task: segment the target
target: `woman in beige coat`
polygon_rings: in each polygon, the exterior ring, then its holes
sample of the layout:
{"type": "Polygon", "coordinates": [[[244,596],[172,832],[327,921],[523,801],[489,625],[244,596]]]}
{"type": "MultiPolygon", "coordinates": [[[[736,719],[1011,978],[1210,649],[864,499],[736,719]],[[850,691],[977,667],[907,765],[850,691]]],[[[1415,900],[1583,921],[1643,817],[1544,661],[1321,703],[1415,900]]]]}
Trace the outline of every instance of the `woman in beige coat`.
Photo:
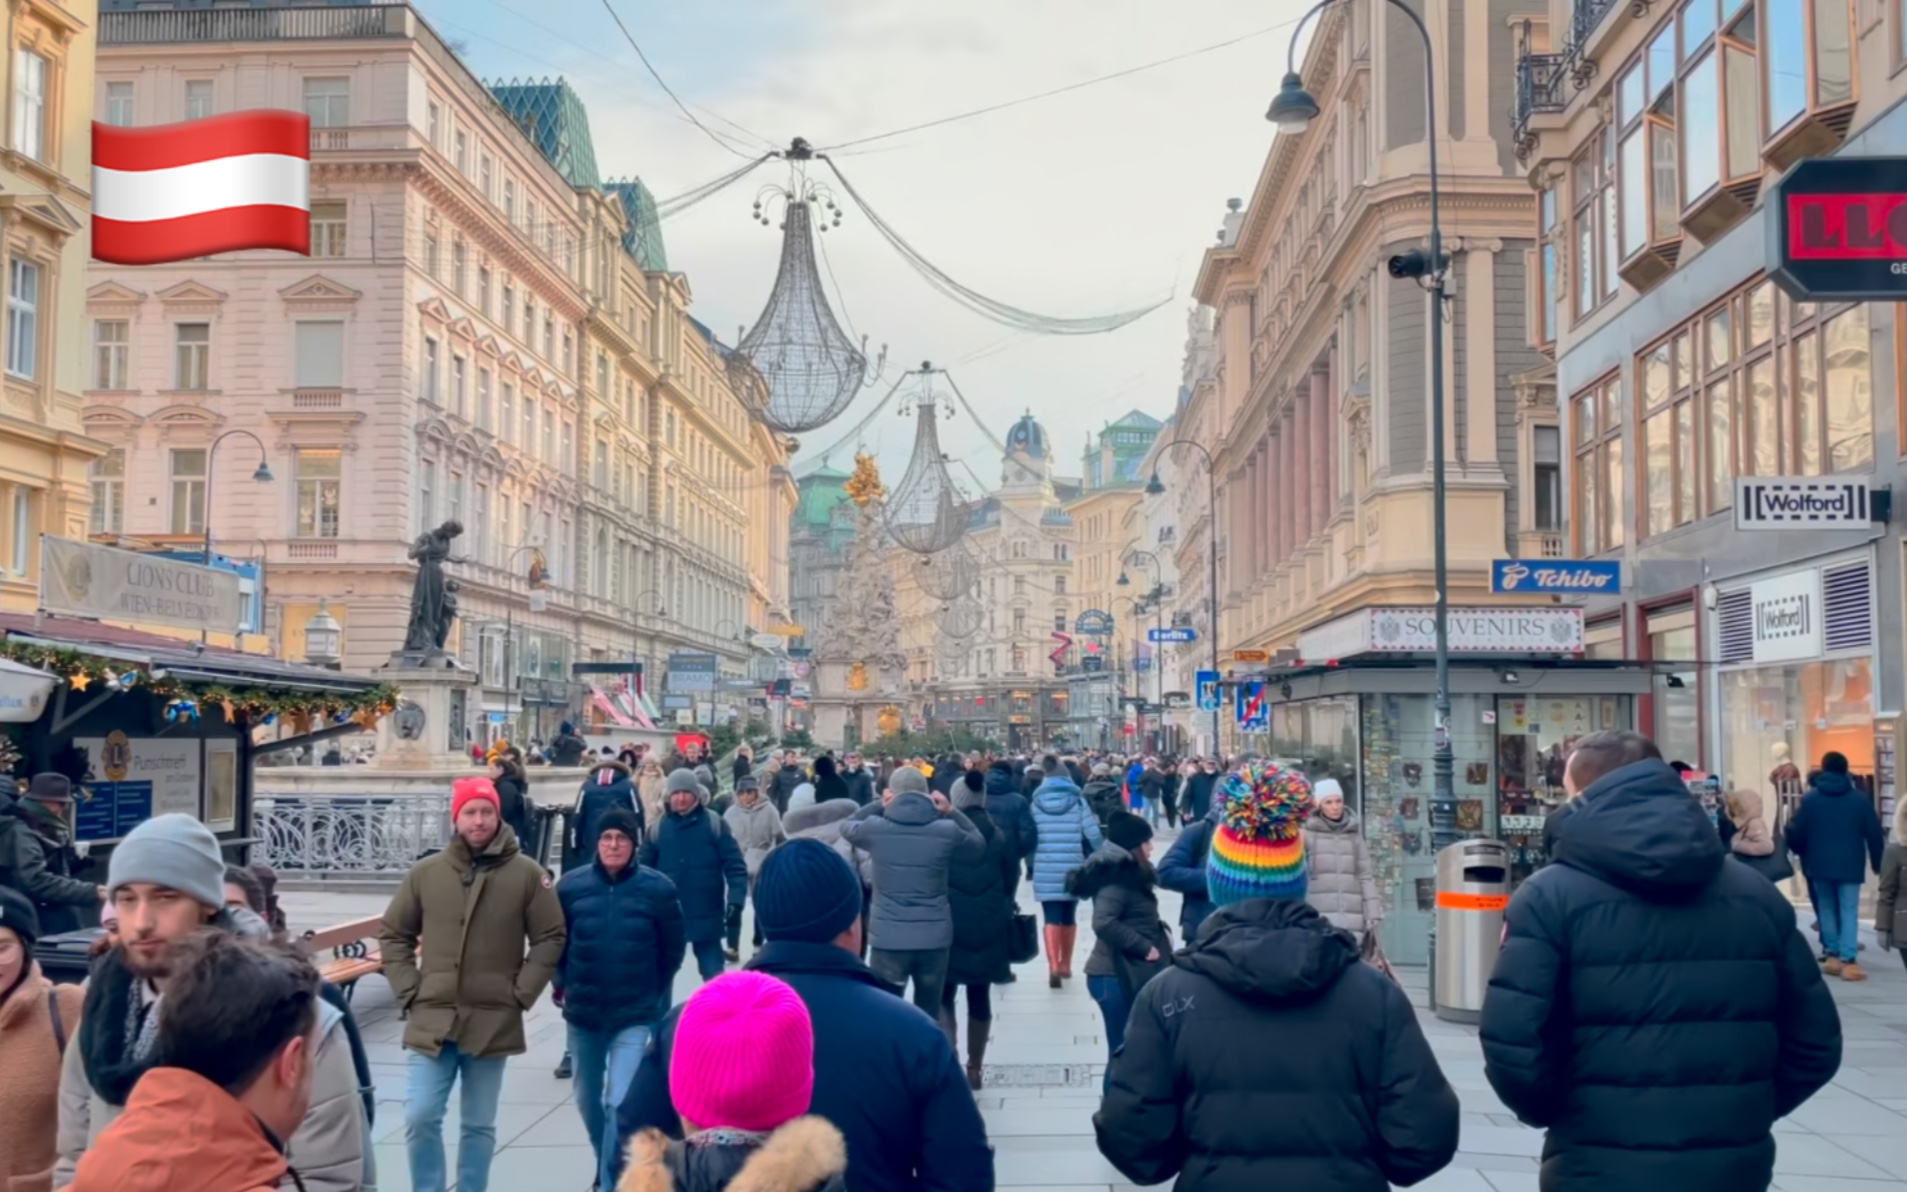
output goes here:
{"type": "Polygon", "coordinates": [[[1724,806],[1729,820],[1736,830],[1729,843],[1731,852],[1744,857],[1766,857],[1774,854],[1775,842],[1764,815],[1761,795],[1754,790],[1740,789],[1729,792],[1725,797],[1724,806]]]}
{"type": "Polygon", "coordinates": [[[1907,867],[1907,800],[1897,800],[1891,839],[1883,855],[1880,873],[1875,925],[1880,947],[1900,952],[1903,962],[1907,964],[1907,896],[1903,896],[1904,871],[1907,867]]]}
{"type": "Polygon", "coordinates": [[[55,1160],[61,1056],[79,1021],[84,991],[77,985],[56,986],[43,975],[30,952],[40,930],[32,903],[12,888],[0,887],[0,1188],[10,1192],[52,1192],[55,1160]]]}
{"type": "Polygon", "coordinates": [[[667,810],[666,778],[659,759],[653,750],[645,755],[637,774],[636,784],[645,819],[644,828],[652,839],[660,820],[667,810]]]}
{"type": "Polygon", "coordinates": [[[1325,777],[1314,784],[1313,795],[1318,811],[1304,825],[1308,871],[1306,901],[1334,926],[1361,937],[1376,929],[1384,917],[1385,906],[1377,888],[1372,861],[1357,812],[1347,806],[1339,782],[1325,777]]]}

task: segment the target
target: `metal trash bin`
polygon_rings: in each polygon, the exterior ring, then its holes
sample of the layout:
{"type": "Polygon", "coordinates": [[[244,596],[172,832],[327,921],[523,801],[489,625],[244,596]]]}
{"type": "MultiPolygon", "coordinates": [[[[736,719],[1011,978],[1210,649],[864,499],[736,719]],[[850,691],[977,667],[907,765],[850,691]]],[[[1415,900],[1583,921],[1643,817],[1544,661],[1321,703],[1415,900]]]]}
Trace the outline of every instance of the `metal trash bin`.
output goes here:
{"type": "Polygon", "coordinates": [[[1446,847],[1436,854],[1435,945],[1432,961],[1432,1005],[1437,1016],[1448,1021],[1473,1024],[1479,1020],[1486,989],[1500,948],[1505,912],[1509,899],[1509,849],[1502,841],[1471,838],[1446,847]]]}

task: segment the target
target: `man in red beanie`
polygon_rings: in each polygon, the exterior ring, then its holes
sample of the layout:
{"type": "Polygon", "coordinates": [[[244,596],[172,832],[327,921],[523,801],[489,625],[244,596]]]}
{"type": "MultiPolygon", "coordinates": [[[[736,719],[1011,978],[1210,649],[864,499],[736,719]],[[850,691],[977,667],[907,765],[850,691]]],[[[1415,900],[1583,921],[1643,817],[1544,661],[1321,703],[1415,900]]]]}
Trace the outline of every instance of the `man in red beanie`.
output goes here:
{"type": "Polygon", "coordinates": [[[419,1192],[444,1192],[449,1181],[441,1128],[453,1084],[462,1079],[461,1134],[456,1184],[461,1192],[486,1192],[496,1141],[495,1124],[506,1057],[526,1051],[523,1015],[540,997],[562,955],[566,936],[562,910],[546,870],[520,851],[513,830],[501,821],[499,797],[489,778],[472,776],[455,781],[450,805],[455,836],[442,851],[416,864],[387,909],[379,939],[385,971],[398,1004],[409,1015],[403,1042],[409,1052],[406,1103],[406,1137],[412,1188],[419,1192]]]}

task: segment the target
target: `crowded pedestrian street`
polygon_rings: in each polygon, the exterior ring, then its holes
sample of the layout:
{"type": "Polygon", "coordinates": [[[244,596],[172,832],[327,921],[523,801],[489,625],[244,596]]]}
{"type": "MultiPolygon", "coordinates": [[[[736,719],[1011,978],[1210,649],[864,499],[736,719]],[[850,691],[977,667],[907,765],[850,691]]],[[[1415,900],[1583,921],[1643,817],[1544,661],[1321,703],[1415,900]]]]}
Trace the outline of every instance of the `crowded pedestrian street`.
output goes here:
{"type": "MultiPolygon", "coordinates": [[[[1000,1192],[1106,1192],[1131,1187],[1097,1151],[1091,1126],[1104,1062],[1103,1024],[1081,981],[1052,992],[1038,978],[1042,963],[1019,966],[1019,982],[994,989],[995,1021],[984,1090],[976,1094],[994,1150],[1000,1192]]],[[[1866,983],[1831,985],[1840,1014],[1846,1055],[1834,1082],[1777,1126],[1776,1192],[1907,1192],[1907,970],[1883,956],[1866,983]]],[[[572,1101],[571,1084],[552,1075],[565,1047],[561,1013],[546,999],[528,1016],[529,1052],[511,1063],[504,1080],[491,1187],[506,1192],[587,1192],[595,1160],[572,1101]]],[[[1476,1028],[1442,1022],[1426,1009],[1425,970],[1404,968],[1398,972],[1418,1010],[1418,1019],[1462,1105],[1460,1152],[1449,1167],[1416,1187],[1431,1192],[1536,1192],[1542,1133],[1519,1124],[1497,1099],[1485,1079],[1476,1028]]],[[[405,1160],[403,1028],[381,977],[364,980],[353,998],[378,1085],[376,1152],[380,1192],[410,1192],[405,1160]]],[[[281,896],[295,932],[382,913],[388,899],[380,895],[299,891],[281,896]]],[[[701,983],[691,964],[679,974],[674,995],[683,1000],[701,983]]],[[[1178,895],[1160,897],[1166,921],[1177,922],[1178,895]]],[[[445,1136],[454,1153],[455,1099],[445,1136]]],[[[1091,946],[1090,927],[1082,927],[1081,955],[1091,946]]],[[[1036,909],[1023,892],[1023,909],[1036,909]]]]}

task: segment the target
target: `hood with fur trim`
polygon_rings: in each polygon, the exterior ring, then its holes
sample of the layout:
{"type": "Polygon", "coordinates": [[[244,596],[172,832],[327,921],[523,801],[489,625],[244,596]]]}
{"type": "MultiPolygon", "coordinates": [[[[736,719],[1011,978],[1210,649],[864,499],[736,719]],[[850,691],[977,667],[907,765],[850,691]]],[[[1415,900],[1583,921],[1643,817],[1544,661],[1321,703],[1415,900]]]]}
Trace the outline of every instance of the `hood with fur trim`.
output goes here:
{"type": "Polygon", "coordinates": [[[821,1117],[805,1116],[786,1123],[757,1145],[746,1141],[725,1142],[718,1132],[698,1143],[672,1142],[655,1129],[645,1130],[630,1142],[627,1166],[617,1186],[619,1192],[841,1192],[847,1163],[846,1144],[838,1129],[821,1117]]]}

